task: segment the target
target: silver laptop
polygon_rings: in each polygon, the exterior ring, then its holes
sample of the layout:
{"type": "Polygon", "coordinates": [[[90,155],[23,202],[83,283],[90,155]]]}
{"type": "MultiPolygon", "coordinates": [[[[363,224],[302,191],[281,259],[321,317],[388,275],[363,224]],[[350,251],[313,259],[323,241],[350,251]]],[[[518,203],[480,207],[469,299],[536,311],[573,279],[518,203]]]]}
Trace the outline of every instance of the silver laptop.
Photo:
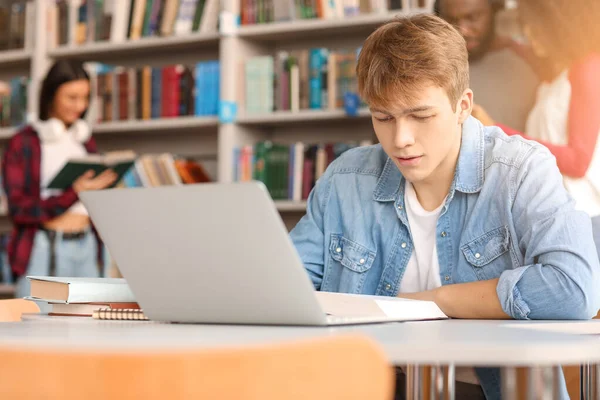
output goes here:
{"type": "Polygon", "coordinates": [[[206,184],[80,192],[80,198],[86,207],[98,231],[144,312],[151,320],[192,323],[263,324],[292,325],[330,325],[379,322],[396,320],[382,312],[359,316],[331,316],[324,312],[316,293],[276,208],[264,185],[256,182],[225,184],[206,184]]]}

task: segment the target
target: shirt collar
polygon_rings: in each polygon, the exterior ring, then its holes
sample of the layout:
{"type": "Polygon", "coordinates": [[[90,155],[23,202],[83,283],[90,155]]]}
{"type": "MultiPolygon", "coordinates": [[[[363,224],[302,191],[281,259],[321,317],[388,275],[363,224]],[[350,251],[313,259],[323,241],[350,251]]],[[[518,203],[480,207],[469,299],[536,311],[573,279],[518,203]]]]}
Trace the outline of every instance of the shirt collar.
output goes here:
{"type": "MultiPolygon", "coordinates": [[[[480,191],[484,182],[484,132],[483,125],[473,117],[469,117],[463,124],[462,129],[461,146],[454,180],[451,191],[456,190],[465,193],[476,193],[480,191]]],[[[373,196],[375,201],[385,202],[394,201],[400,192],[400,187],[404,180],[402,175],[397,167],[392,160],[388,157],[378,180],[373,196]]]]}

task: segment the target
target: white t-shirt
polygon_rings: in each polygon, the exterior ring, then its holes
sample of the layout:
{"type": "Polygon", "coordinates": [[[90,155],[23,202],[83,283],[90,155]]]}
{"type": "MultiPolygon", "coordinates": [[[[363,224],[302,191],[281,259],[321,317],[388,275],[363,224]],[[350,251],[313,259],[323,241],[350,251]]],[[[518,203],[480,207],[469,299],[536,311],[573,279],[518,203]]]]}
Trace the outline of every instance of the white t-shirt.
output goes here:
{"type": "MultiPolygon", "coordinates": [[[[405,207],[413,243],[413,250],[400,284],[400,293],[409,293],[430,290],[441,286],[440,268],[436,244],[436,226],[445,201],[445,199],[439,207],[432,211],[426,211],[421,205],[412,184],[406,181],[405,188],[405,207]]],[[[467,383],[479,385],[479,381],[473,368],[456,368],[455,374],[456,380],[467,383]]]]}
{"type": "MultiPolygon", "coordinates": [[[[48,189],[47,186],[70,158],[84,158],[87,154],[87,150],[76,132],[78,125],[66,130],[63,124],[52,120],[40,121],[34,125],[40,137],[41,155],[40,186],[40,195],[42,199],[61,194],[62,190],[48,189]]],[[[87,210],[79,200],[71,206],[67,212],[88,215],[87,210]]]]}
{"type": "MultiPolygon", "coordinates": [[[[568,70],[564,70],[554,81],[540,84],[536,103],[529,114],[525,133],[533,139],[543,141],[560,146],[568,145],[569,139],[568,125],[570,105],[572,95],[572,88],[568,70]]],[[[575,178],[563,175],[564,186],[574,199],[578,210],[584,211],[593,217],[600,215],[600,141],[597,141],[592,160],[584,177],[580,178],[575,178]]]]}
{"type": "Polygon", "coordinates": [[[412,184],[406,181],[405,190],[405,206],[413,242],[414,248],[400,284],[400,293],[409,293],[430,290],[441,286],[438,256],[436,245],[436,230],[437,222],[442,210],[444,202],[436,209],[432,211],[426,211],[419,202],[416,193],[412,184]]]}

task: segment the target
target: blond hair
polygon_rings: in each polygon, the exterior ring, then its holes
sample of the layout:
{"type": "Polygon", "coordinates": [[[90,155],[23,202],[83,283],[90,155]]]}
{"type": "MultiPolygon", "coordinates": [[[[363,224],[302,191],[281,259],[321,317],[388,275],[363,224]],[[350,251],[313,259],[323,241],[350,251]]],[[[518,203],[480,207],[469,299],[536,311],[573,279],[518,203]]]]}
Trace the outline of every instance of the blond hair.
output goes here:
{"type": "Polygon", "coordinates": [[[429,85],[440,87],[446,91],[453,109],[469,85],[469,76],[468,55],[464,38],[456,29],[439,17],[427,14],[419,14],[411,17],[399,17],[381,26],[367,38],[360,52],[357,68],[359,95],[372,107],[388,107],[390,103],[398,100],[405,104],[413,103],[420,90],[429,85]]]}

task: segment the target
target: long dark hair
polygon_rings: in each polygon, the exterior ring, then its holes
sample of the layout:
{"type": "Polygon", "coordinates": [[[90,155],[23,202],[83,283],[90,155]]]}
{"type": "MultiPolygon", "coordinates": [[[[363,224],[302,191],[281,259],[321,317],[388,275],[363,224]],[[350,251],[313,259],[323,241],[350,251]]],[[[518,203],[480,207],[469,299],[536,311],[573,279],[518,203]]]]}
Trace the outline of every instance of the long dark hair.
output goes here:
{"type": "MultiPolygon", "coordinates": [[[[62,85],[69,82],[84,79],[90,81],[89,75],[85,70],[82,63],[77,61],[63,60],[59,60],[52,65],[42,83],[39,101],[39,119],[44,121],[48,119],[57,90],[62,85]]],[[[87,110],[82,115],[84,118],[87,110]]]]}

